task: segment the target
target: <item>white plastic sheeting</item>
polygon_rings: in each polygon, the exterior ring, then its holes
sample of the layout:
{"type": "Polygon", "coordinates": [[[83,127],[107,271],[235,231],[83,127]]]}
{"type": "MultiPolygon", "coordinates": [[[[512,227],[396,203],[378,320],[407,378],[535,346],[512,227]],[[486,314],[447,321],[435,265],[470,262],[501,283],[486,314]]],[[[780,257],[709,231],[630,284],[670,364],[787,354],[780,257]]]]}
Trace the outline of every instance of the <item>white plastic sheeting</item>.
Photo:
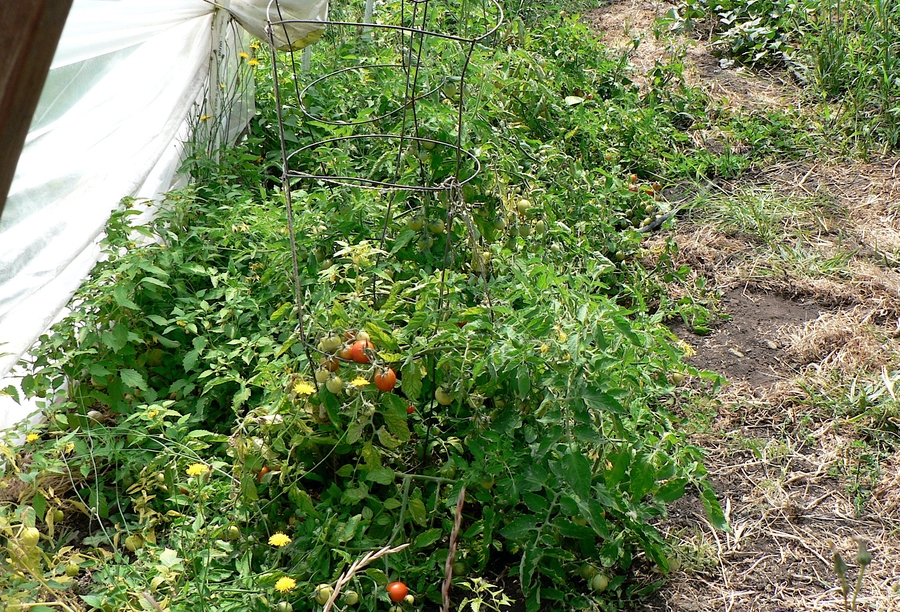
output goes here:
{"type": "MultiPolygon", "coordinates": [[[[154,200],[174,185],[184,143],[202,113],[209,112],[222,129],[206,131],[228,137],[247,120],[248,105],[240,99],[239,52],[245,52],[243,37],[217,10],[239,11],[235,18],[260,35],[264,27],[266,0],[152,0],[75,0],[64,30],[16,172],[0,224],[0,390],[12,382],[2,379],[62,310],[99,257],[98,241],[111,211],[125,195],[154,200]],[[206,102],[213,97],[223,108],[210,110],[206,102]],[[226,108],[235,112],[224,118],[217,111],[226,108]],[[210,84],[210,64],[219,71],[210,84]],[[229,103],[223,105],[220,90],[225,88],[229,103]]],[[[325,19],[328,0],[281,0],[291,19],[325,19]]],[[[35,409],[0,396],[0,430],[18,422],[35,409]]],[[[302,25],[291,37],[315,39],[315,26],[302,25]]]]}

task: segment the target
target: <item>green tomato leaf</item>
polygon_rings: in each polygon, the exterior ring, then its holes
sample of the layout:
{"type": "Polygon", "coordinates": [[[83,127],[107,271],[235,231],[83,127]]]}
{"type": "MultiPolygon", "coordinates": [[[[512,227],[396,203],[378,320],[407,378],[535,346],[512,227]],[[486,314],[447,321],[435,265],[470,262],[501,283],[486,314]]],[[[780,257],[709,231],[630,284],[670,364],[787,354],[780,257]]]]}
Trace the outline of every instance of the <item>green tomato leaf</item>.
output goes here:
{"type": "Polygon", "coordinates": [[[533,515],[522,515],[515,518],[500,531],[500,535],[506,538],[514,540],[520,540],[537,528],[538,521],[538,517],[533,515]]]}
{"type": "Polygon", "coordinates": [[[577,452],[571,452],[563,458],[566,480],[578,496],[584,499],[590,497],[591,483],[591,464],[587,457],[577,452]]]}
{"type": "Polygon", "coordinates": [[[407,506],[408,513],[412,521],[417,524],[424,526],[426,523],[426,509],[424,503],[421,499],[416,498],[414,499],[410,499],[407,506]]]}
{"type": "Polygon", "coordinates": [[[684,495],[687,482],[687,478],[678,478],[670,480],[661,486],[656,492],[654,497],[659,501],[665,503],[670,503],[679,499],[684,495]]]}
{"type": "Polygon", "coordinates": [[[440,539],[443,533],[442,529],[437,528],[433,528],[417,536],[414,542],[413,547],[417,549],[430,547],[440,539]]]}
{"type": "Polygon", "coordinates": [[[366,478],[367,481],[370,481],[385,485],[392,483],[395,478],[395,473],[391,468],[385,467],[378,467],[371,471],[366,478]]]}
{"type": "Polygon", "coordinates": [[[407,418],[406,403],[398,396],[390,393],[382,394],[382,404],[380,412],[383,416],[388,430],[401,442],[406,442],[410,440],[411,436],[407,423],[407,418]]]}
{"type": "Polygon", "coordinates": [[[412,400],[417,400],[420,396],[422,389],[422,383],[421,364],[416,360],[405,363],[401,370],[402,382],[402,388],[405,395],[412,400]]]}
{"type": "Polygon", "coordinates": [[[704,482],[701,494],[702,502],[708,518],[715,528],[725,531],[730,531],[730,527],[724,514],[714,491],[709,483],[704,482]]]}

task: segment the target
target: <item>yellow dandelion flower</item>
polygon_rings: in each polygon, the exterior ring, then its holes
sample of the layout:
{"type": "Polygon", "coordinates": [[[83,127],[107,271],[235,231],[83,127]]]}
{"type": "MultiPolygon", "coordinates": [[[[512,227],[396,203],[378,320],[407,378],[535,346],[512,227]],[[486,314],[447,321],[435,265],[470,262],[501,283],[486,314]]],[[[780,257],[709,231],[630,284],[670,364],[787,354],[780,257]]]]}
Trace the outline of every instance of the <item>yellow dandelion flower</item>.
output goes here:
{"type": "Polygon", "coordinates": [[[249,54],[245,52],[239,52],[238,55],[239,58],[243,59],[247,59],[249,58],[249,54]]]}
{"type": "Polygon", "coordinates": [[[289,577],[281,577],[275,584],[275,590],[281,593],[284,593],[290,591],[296,587],[296,581],[289,577]]]}
{"type": "Polygon", "coordinates": [[[259,43],[254,41],[249,44],[249,47],[252,49],[258,49],[260,48],[260,44],[259,43]]]}
{"type": "Polygon", "coordinates": [[[549,346],[545,343],[540,346],[539,349],[542,354],[546,354],[549,350],[549,346]]]}
{"type": "Polygon", "coordinates": [[[68,442],[64,448],[64,454],[68,454],[74,451],[75,449],[75,444],[72,442],[68,442]]]}
{"type": "Polygon", "coordinates": [[[198,119],[201,121],[206,121],[212,118],[211,117],[211,116],[204,114],[198,119]]]}
{"type": "Polygon", "coordinates": [[[350,382],[350,385],[359,388],[366,386],[370,384],[366,378],[358,377],[350,382]]]}
{"type": "Polygon", "coordinates": [[[199,463],[194,463],[189,466],[186,470],[187,476],[200,476],[206,473],[208,468],[205,464],[199,463]]]}
{"type": "Polygon", "coordinates": [[[275,547],[281,547],[286,545],[291,542],[291,538],[281,532],[277,532],[271,536],[268,541],[269,544],[275,547]]]}
{"type": "Polygon", "coordinates": [[[258,66],[260,65],[259,61],[255,58],[253,58],[248,61],[248,65],[251,66],[258,66]]]}
{"type": "Polygon", "coordinates": [[[308,382],[304,381],[299,381],[294,385],[293,390],[295,394],[302,395],[309,395],[314,394],[316,389],[313,385],[308,382]]]}
{"type": "Polygon", "coordinates": [[[36,441],[40,439],[40,435],[36,433],[33,432],[26,435],[26,442],[30,443],[36,441]]]}

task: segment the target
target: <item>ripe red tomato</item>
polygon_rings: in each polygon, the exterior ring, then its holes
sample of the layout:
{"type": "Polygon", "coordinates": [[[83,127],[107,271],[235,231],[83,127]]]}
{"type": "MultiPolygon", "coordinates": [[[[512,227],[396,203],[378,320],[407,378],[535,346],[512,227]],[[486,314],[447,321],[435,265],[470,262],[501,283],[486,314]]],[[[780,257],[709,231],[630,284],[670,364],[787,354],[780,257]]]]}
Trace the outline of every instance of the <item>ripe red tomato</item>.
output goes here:
{"type": "Polygon", "coordinates": [[[351,360],[352,358],[351,352],[352,348],[350,345],[344,345],[340,350],[340,358],[347,361],[351,360]]]}
{"type": "Polygon", "coordinates": [[[380,390],[384,392],[389,392],[395,387],[397,378],[393,369],[387,368],[388,369],[378,371],[374,377],[374,385],[380,390]]]}
{"type": "Polygon", "coordinates": [[[408,588],[403,582],[392,582],[387,587],[388,594],[392,602],[396,603],[402,601],[408,593],[408,588]]]}
{"type": "Polygon", "coordinates": [[[408,405],[406,411],[407,409],[407,414],[411,415],[412,414],[415,412],[415,407],[411,405],[408,405]]]}
{"type": "Polygon", "coordinates": [[[271,469],[267,466],[263,466],[261,470],[259,472],[257,477],[258,483],[262,482],[263,478],[270,470],[271,469]]]}
{"type": "Polygon", "coordinates": [[[358,340],[350,347],[350,358],[357,363],[369,363],[370,360],[365,351],[368,349],[374,349],[372,343],[367,340],[358,340]]]}

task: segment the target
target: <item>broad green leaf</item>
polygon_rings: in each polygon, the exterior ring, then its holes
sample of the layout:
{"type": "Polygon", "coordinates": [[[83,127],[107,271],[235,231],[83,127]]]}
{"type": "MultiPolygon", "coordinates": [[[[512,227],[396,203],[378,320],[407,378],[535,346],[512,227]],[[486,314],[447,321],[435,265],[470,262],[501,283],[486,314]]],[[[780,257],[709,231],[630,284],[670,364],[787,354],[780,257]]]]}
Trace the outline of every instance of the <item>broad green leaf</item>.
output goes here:
{"type": "Polygon", "coordinates": [[[364,500],[368,497],[368,489],[361,483],[359,488],[354,488],[346,489],[341,497],[340,503],[343,505],[354,505],[364,500]]]}
{"type": "Polygon", "coordinates": [[[726,531],[730,531],[730,527],[720,505],[714,490],[708,483],[704,483],[702,488],[701,495],[702,502],[708,518],[713,526],[717,529],[726,531]]]}
{"type": "Polygon", "coordinates": [[[361,514],[357,514],[352,516],[340,532],[338,539],[339,542],[344,543],[352,540],[355,536],[361,520],[361,514]]]}
{"type": "Polygon", "coordinates": [[[293,304],[292,302],[284,302],[279,308],[274,311],[270,317],[270,321],[277,321],[281,319],[286,314],[291,311],[293,304]]]}
{"type": "Polygon", "coordinates": [[[402,378],[401,382],[403,393],[409,398],[413,400],[417,400],[421,394],[422,388],[422,383],[421,364],[416,360],[407,363],[402,367],[401,374],[402,378]]]}
{"type": "Polygon", "coordinates": [[[406,403],[397,395],[387,393],[381,395],[382,406],[380,411],[383,416],[388,429],[394,436],[402,442],[410,441],[411,435],[407,423],[408,415],[406,409],[406,403]]]}
{"type": "Polygon", "coordinates": [[[118,284],[114,286],[112,293],[114,299],[119,306],[134,310],[140,310],[139,306],[132,301],[128,296],[129,287],[125,284],[118,284]]]}
{"type": "Polygon", "coordinates": [[[195,350],[192,350],[185,354],[182,363],[183,368],[187,372],[194,370],[199,360],[199,351],[195,350]]]}
{"type": "Polygon", "coordinates": [[[411,520],[415,523],[424,526],[426,523],[426,509],[424,503],[421,499],[416,498],[408,500],[407,510],[411,520]]]}
{"type": "Polygon", "coordinates": [[[514,540],[520,540],[536,529],[539,521],[538,517],[533,515],[520,515],[514,519],[502,529],[499,532],[503,537],[514,540]]]}
{"type": "Polygon", "coordinates": [[[612,394],[604,392],[591,386],[587,386],[582,392],[582,397],[589,406],[595,409],[611,412],[615,414],[624,414],[626,410],[612,394]]]}
{"type": "Polygon", "coordinates": [[[517,389],[520,397],[525,399],[531,387],[531,382],[527,365],[522,364],[517,368],[516,375],[517,389]]]}
{"type": "Polygon", "coordinates": [[[370,481],[385,485],[392,483],[395,478],[395,473],[391,468],[385,467],[378,467],[371,471],[366,478],[367,481],[370,481]]]}
{"type": "Polygon", "coordinates": [[[383,586],[387,585],[389,580],[386,574],[382,570],[375,568],[368,568],[364,571],[366,575],[374,580],[379,586],[383,586]]]}
{"type": "Polygon", "coordinates": [[[418,536],[416,538],[413,545],[414,548],[425,548],[431,546],[441,538],[443,531],[437,527],[424,532],[418,536]]]}
{"type": "Polygon", "coordinates": [[[147,384],[143,376],[133,369],[123,369],[119,371],[119,375],[122,381],[127,387],[136,388],[147,390],[147,384]]]}
{"type": "Polygon", "coordinates": [[[656,469],[648,459],[647,453],[641,452],[631,464],[631,484],[630,488],[633,499],[638,502],[648,493],[652,490],[656,483],[656,469]]]}
{"type": "Polygon", "coordinates": [[[171,568],[182,562],[178,555],[176,551],[172,549],[166,548],[160,555],[160,563],[167,568],[171,568]]]}
{"type": "Polygon", "coordinates": [[[666,503],[670,503],[682,497],[685,492],[685,487],[687,482],[687,478],[679,478],[670,480],[661,486],[654,496],[659,501],[666,503]]]}
{"type": "Polygon", "coordinates": [[[393,450],[400,447],[402,442],[396,438],[392,437],[390,433],[384,427],[380,427],[376,432],[380,444],[386,448],[393,450]]]}
{"type": "Polygon", "coordinates": [[[33,497],[32,502],[32,506],[36,514],[36,516],[42,519],[45,517],[47,510],[47,503],[45,498],[43,494],[37,491],[33,497]]]}
{"type": "Polygon", "coordinates": [[[576,451],[577,452],[571,452],[563,458],[566,480],[578,496],[584,499],[590,497],[591,481],[591,463],[584,455],[576,451]]]}

